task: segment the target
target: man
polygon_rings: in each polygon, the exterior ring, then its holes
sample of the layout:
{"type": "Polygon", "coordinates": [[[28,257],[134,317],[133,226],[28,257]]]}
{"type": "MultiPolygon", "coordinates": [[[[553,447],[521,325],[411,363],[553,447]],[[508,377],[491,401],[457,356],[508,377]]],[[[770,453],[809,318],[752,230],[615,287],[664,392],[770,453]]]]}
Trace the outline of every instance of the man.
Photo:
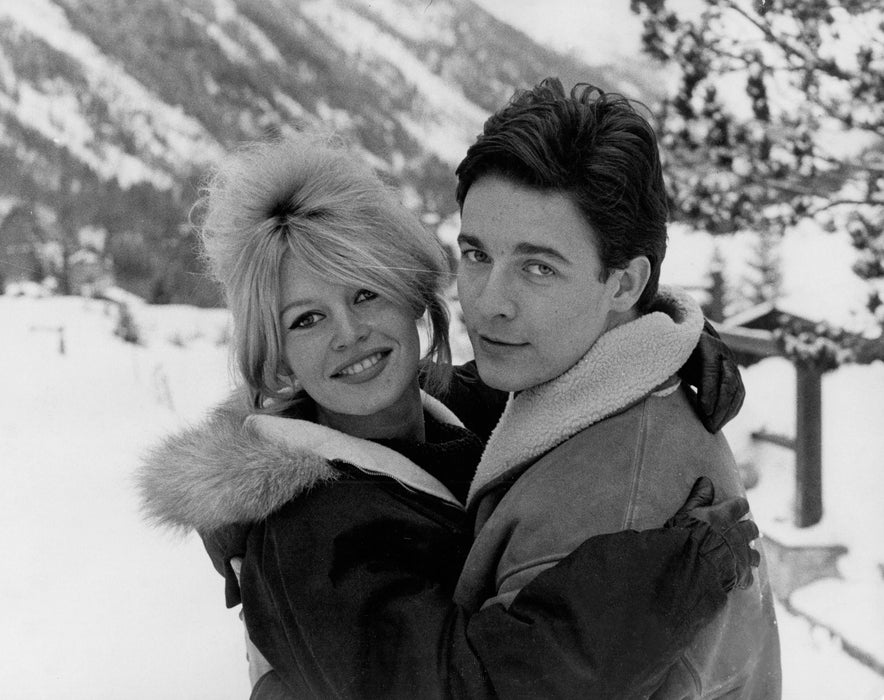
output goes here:
{"type": "MultiPolygon", "coordinates": [[[[493,388],[511,392],[509,402],[488,443],[469,493],[468,508],[476,514],[475,538],[454,598],[469,610],[499,602],[507,605],[529,581],[573,550],[588,535],[649,527],[665,518],[697,476],[709,475],[724,498],[744,493],[725,437],[707,432],[691,408],[694,398],[675,375],[695,344],[703,321],[694,303],[682,295],[670,300],[670,315],[652,309],[666,246],[667,203],[655,135],[649,124],[626,99],[580,84],[567,95],[557,79],[547,79],[494,114],[459,166],[457,196],[461,211],[459,294],[480,377],[493,388]]],[[[754,585],[736,593],[651,693],[659,698],[716,697],[764,699],[780,697],[779,643],[766,566],[763,561],[754,585]]]]}

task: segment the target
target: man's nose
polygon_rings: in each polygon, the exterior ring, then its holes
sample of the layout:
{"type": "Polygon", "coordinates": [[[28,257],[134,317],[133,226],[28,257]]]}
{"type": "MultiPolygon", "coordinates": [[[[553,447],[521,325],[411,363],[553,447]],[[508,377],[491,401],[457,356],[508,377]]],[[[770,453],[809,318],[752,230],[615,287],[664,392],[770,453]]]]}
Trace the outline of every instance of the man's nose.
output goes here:
{"type": "Polygon", "coordinates": [[[334,345],[335,349],[343,349],[367,338],[370,333],[370,327],[360,315],[351,310],[342,313],[337,324],[334,340],[334,345]]]}
{"type": "Polygon", "coordinates": [[[498,317],[511,318],[515,316],[516,309],[511,282],[503,269],[492,270],[484,278],[475,301],[477,310],[486,318],[498,317]]]}

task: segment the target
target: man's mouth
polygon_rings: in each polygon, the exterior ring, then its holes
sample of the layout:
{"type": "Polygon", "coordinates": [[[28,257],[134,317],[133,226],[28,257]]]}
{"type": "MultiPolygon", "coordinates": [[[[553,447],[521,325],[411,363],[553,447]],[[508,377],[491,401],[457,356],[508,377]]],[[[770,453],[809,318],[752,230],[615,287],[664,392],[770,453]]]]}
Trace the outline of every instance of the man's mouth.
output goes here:
{"type": "Polygon", "coordinates": [[[509,348],[513,348],[527,346],[528,343],[505,339],[487,335],[481,334],[477,334],[480,340],[484,343],[492,347],[509,348]]]}
{"type": "Polygon", "coordinates": [[[331,377],[352,377],[361,374],[375,366],[382,361],[385,357],[389,355],[391,351],[387,350],[383,351],[378,351],[338,370],[331,377]]]}

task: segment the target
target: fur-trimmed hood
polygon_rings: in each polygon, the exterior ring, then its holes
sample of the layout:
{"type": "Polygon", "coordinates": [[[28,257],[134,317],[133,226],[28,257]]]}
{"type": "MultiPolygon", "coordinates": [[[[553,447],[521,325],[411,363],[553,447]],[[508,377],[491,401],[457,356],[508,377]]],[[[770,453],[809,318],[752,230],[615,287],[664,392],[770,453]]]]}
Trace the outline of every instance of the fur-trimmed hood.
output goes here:
{"type": "Polygon", "coordinates": [[[675,288],[661,287],[660,291],[666,302],[667,312],[655,311],[608,331],[599,338],[587,354],[570,369],[553,380],[510,396],[505,409],[487,444],[469,492],[468,507],[475,502],[480,493],[589,426],[632,405],[669,381],[687,360],[699,340],[704,321],[700,306],[686,293],[675,288]]]}
{"type": "MultiPolygon", "coordinates": [[[[340,475],[331,462],[340,459],[370,474],[387,475],[408,488],[427,493],[459,507],[459,502],[443,484],[396,451],[370,441],[352,437],[312,422],[251,412],[242,394],[236,394],[211,412],[202,423],[166,438],[146,454],[135,476],[142,507],[149,521],[181,530],[210,531],[229,524],[261,520],[299,494],[340,475]]],[[[439,421],[460,426],[460,422],[443,404],[422,393],[424,410],[439,421]]]]}

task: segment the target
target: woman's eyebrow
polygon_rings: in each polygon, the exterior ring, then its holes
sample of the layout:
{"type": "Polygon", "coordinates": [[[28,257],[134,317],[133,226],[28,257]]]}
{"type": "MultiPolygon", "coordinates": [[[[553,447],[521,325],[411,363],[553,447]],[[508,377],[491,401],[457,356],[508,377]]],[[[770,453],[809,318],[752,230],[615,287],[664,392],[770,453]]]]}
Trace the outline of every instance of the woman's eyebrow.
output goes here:
{"type": "Polygon", "coordinates": [[[296,299],[291,301],[282,308],[280,312],[280,316],[284,315],[289,309],[296,307],[301,307],[314,306],[318,304],[316,300],[309,298],[303,299],[296,299]]]}

